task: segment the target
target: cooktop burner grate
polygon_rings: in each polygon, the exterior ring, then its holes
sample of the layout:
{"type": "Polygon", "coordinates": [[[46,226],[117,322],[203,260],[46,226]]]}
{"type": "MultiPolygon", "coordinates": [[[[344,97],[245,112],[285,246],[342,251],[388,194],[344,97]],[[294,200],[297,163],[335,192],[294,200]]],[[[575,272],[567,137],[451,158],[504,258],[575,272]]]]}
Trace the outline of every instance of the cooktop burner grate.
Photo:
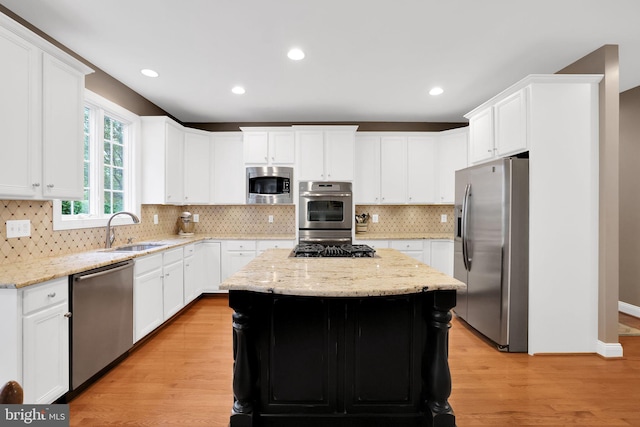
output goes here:
{"type": "Polygon", "coordinates": [[[294,249],[291,256],[298,257],[375,257],[375,250],[369,246],[365,245],[354,245],[350,244],[334,245],[310,244],[299,244],[294,249]]]}

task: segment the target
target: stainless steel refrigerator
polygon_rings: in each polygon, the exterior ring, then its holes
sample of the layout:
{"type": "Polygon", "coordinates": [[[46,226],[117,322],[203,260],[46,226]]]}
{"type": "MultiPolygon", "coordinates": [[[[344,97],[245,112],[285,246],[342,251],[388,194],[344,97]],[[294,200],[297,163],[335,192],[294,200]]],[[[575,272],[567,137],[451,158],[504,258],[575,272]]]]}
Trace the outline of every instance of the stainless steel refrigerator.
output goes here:
{"type": "Polygon", "coordinates": [[[467,289],[458,293],[457,305],[454,310],[457,316],[463,319],[471,326],[496,344],[501,351],[526,352],[528,341],[528,278],[529,166],[528,159],[506,158],[457,171],[455,179],[455,202],[454,277],[467,284],[467,289]]]}

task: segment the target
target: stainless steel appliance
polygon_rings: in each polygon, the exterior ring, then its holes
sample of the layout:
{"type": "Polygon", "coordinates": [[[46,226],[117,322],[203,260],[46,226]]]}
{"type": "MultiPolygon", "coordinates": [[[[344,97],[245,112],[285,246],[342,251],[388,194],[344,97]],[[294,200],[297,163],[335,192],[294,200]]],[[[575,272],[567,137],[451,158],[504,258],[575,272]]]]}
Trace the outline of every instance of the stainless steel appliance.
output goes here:
{"type": "Polygon", "coordinates": [[[133,346],[133,261],[129,260],[80,273],[70,276],[70,310],[72,314],[70,325],[70,393],[77,391],[89,380],[96,375],[101,374],[103,370],[126,353],[133,346]]]}
{"type": "Polygon", "coordinates": [[[353,210],[352,186],[350,182],[301,181],[299,185],[299,243],[351,243],[352,238],[353,210]]]}
{"type": "Polygon", "coordinates": [[[375,257],[375,250],[367,245],[354,245],[350,244],[334,245],[310,244],[298,244],[293,250],[290,256],[295,257],[315,258],[320,257],[342,257],[365,258],[375,257]]]}
{"type": "Polygon", "coordinates": [[[513,352],[526,352],[528,343],[528,268],[529,176],[528,159],[507,158],[457,171],[455,179],[455,202],[454,277],[468,285],[466,291],[459,292],[455,312],[471,326],[497,344],[499,350],[513,352]]]}
{"type": "Polygon", "coordinates": [[[185,212],[187,211],[181,213],[180,217],[178,219],[178,227],[179,231],[178,234],[182,236],[191,236],[194,234],[194,230],[195,224],[193,220],[193,215],[189,212],[185,212]]]}
{"type": "Polygon", "coordinates": [[[247,181],[247,203],[252,204],[270,204],[293,203],[293,198],[291,190],[291,186],[293,182],[293,168],[289,167],[246,167],[247,181]]]}

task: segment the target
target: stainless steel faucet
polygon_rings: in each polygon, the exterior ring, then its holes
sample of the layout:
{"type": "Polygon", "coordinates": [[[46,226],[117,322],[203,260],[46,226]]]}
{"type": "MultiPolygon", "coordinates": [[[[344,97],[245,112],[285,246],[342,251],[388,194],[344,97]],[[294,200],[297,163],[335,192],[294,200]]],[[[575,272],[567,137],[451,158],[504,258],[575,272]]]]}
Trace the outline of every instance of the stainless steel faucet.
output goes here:
{"type": "Polygon", "coordinates": [[[106,235],[105,248],[111,248],[112,243],[115,239],[115,230],[111,230],[111,223],[112,219],[118,215],[123,214],[129,215],[133,220],[134,223],[139,223],[140,221],[139,217],[132,213],[124,211],[119,211],[121,212],[114,213],[109,219],[107,223],[106,230],[106,235]]]}

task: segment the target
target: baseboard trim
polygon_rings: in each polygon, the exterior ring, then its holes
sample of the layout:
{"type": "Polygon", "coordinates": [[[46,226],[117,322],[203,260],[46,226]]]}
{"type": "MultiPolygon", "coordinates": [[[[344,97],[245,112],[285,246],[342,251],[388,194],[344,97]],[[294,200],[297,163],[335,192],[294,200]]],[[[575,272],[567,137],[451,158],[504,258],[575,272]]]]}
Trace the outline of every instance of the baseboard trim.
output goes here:
{"type": "Polygon", "coordinates": [[[597,354],[605,358],[619,358],[623,357],[623,349],[621,343],[605,343],[599,340],[598,339],[597,346],[597,354]]]}
{"type": "Polygon", "coordinates": [[[632,316],[640,318],[640,307],[627,303],[620,301],[619,301],[618,305],[618,309],[619,311],[632,316]]]}

